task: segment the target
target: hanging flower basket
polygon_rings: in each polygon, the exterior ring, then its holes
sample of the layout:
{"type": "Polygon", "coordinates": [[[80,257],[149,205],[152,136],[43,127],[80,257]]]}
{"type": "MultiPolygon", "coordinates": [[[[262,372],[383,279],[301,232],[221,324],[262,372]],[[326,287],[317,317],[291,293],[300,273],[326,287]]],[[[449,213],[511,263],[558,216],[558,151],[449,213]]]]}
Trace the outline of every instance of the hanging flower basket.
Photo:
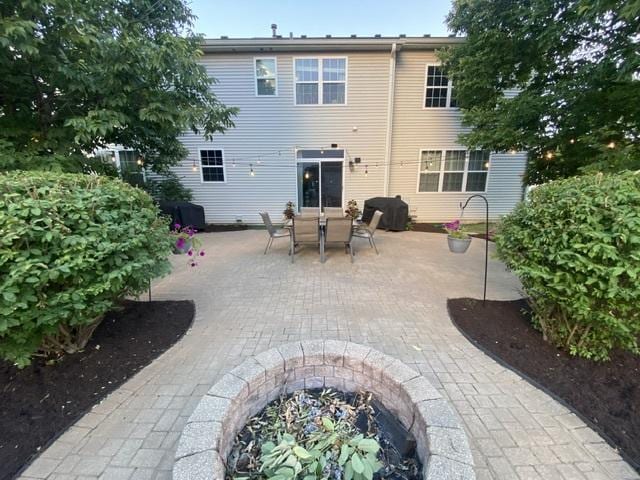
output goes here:
{"type": "Polygon", "coordinates": [[[182,227],[181,225],[177,223],[173,225],[171,232],[172,237],[175,238],[173,249],[174,254],[185,254],[189,257],[187,262],[189,266],[194,267],[198,265],[197,257],[204,257],[205,253],[204,249],[201,248],[201,243],[199,239],[195,237],[197,231],[191,226],[182,227]]]}
{"type": "Polygon", "coordinates": [[[174,245],[174,254],[184,254],[191,250],[192,246],[192,241],[189,239],[182,239],[184,240],[177,239],[174,245]]]}
{"type": "Polygon", "coordinates": [[[452,253],[465,253],[468,249],[470,245],[472,239],[471,237],[465,238],[458,238],[448,235],[447,239],[448,243],[449,249],[452,253]]]}
{"type": "Polygon", "coordinates": [[[448,234],[447,241],[450,252],[455,253],[465,253],[469,248],[472,238],[464,231],[459,219],[442,225],[448,234]]]}

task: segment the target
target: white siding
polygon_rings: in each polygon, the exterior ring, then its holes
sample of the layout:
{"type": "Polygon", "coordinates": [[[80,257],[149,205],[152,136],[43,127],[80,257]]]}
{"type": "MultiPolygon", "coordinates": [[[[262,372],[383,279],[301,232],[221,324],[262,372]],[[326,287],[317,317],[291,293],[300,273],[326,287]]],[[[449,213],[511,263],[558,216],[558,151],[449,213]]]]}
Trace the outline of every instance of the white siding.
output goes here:
{"type": "MultiPolygon", "coordinates": [[[[411,213],[421,222],[434,222],[447,221],[460,217],[459,204],[467,199],[472,193],[440,192],[418,193],[419,157],[421,149],[465,149],[457,140],[458,134],[463,131],[461,124],[461,113],[456,109],[423,108],[426,64],[438,62],[434,53],[427,51],[402,51],[397,60],[391,167],[389,195],[400,195],[410,206],[411,213]]],[[[526,154],[492,154],[486,196],[490,205],[490,217],[495,218],[509,212],[521,198],[522,190],[521,184],[526,160],[526,154]]],[[[465,219],[484,219],[484,202],[478,199],[472,201],[465,212],[465,219]]]]}
{"type": "MultiPolygon", "coordinates": [[[[297,202],[297,183],[294,153],[295,147],[318,148],[336,144],[348,152],[344,167],[344,202],[355,198],[361,206],[366,198],[384,195],[385,145],[389,80],[389,52],[329,52],[296,54],[279,53],[267,55],[277,58],[277,96],[255,96],[254,57],[251,53],[208,54],[202,60],[209,73],[219,81],[213,89],[223,103],[241,109],[235,120],[236,126],[208,143],[199,135],[187,133],[181,138],[189,151],[188,159],[174,169],[185,185],[193,191],[193,201],[203,206],[208,223],[234,223],[238,218],[247,223],[260,223],[258,211],[267,210],[274,219],[280,219],[285,203],[290,200],[297,202]],[[294,106],[293,59],[297,56],[332,56],[347,56],[347,105],[294,106]],[[199,166],[199,149],[224,149],[226,183],[200,183],[200,171],[192,171],[193,162],[199,166]],[[348,160],[360,157],[362,161],[351,173],[348,160]],[[256,176],[249,176],[249,162],[253,163],[256,176]],[[271,155],[262,158],[259,165],[256,157],[266,153],[271,155]],[[368,176],[363,174],[368,164],[368,176]],[[231,166],[235,157],[236,167],[231,166]]],[[[459,110],[423,109],[426,64],[437,62],[432,51],[400,50],[397,59],[389,188],[389,196],[401,195],[419,221],[444,221],[459,217],[458,205],[471,194],[465,193],[417,193],[418,161],[420,149],[465,148],[456,142],[461,128],[459,110]]],[[[490,200],[490,217],[495,218],[508,212],[521,198],[521,181],[526,159],[525,154],[492,156],[486,196],[490,200]]],[[[465,219],[480,219],[484,214],[482,202],[474,201],[465,214],[465,219]]]]}
{"type": "MultiPolygon", "coordinates": [[[[386,52],[340,53],[335,56],[347,56],[347,105],[294,106],[293,54],[269,55],[277,57],[278,85],[278,97],[255,97],[253,54],[218,54],[205,56],[203,62],[211,76],[219,81],[213,88],[221,101],[227,105],[239,107],[241,113],[235,118],[236,127],[227,131],[224,135],[217,135],[212,143],[190,133],[184,135],[183,140],[190,152],[187,160],[174,169],[185,185],[193,191],[193,201],[204,206],[207,223],[228,223],[240,218],[246,223],[260,223],[259,211],[265,210],[271,213],[274,219],[280,219],[286,202],[290,200],[296,202],[296,172],[294,154],[295,147],[320,148],[334,143],[345,149],[351,158],[361,157],[363,162],[350,173],[347,158],[344,172],[345,202],[354,197],[361,205],[369,197],[383,194],[384,167],[374,165],[384,163],[389,56],[386,52]],[[224,184],[200,182],[200,173],[191,171],[193,161],[197,162],[200,148],[224,148],[227,180],[224,184]],[[255,176],[249,176],[248,157],[281,151],[281,156],[262,157],[260,166],[253,158],[255,176]],[[231,167],[231,158],[238,158],[237,167],[231,167]],[[364,164],[369,164],[369,174],[364,176],[364,164]]],[[[333,55],[328,51],[316,56],[333,55]]]]}

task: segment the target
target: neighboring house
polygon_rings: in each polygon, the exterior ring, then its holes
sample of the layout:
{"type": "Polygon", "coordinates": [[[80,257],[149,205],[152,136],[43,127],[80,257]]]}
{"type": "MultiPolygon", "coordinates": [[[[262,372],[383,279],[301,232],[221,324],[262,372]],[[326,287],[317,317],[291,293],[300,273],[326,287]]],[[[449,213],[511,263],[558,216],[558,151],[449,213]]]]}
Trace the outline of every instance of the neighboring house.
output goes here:
{"type": "MultiPolygon", "coordinates": [[[[188,159],[174,169],[184,184],[193,191],[193,201],[204,207],[208,223],[260,223],[259,211],[267,211],[280,220],[286,201],[294,201],[297,206],[346,206],[347,200],[356,199],[360,205],[369,197],[400,195],[410,206],[410,211],[417,221],[446,221],[459,217],[459,203],[474,193],[483,193],[489,200],[492,219],[509,212],[522,197],[522,177],[526,160],[526,153],[497,154],[481,151],[469,151],[456,140],[462,130],[460,111],[456,108],[455,87],[438,65],[435,49],[462,42],[462,38],[403,37],[302,38],[210,39],[203,41],[203,65],[217,82],[212,88],[222,103],[240,108],[235,127],[207,142],[203,137],[186,132],[181,139],[189,151],[188,159]]],[[[484,218],[484,204],[473,202],[465,212],[465,218],[484,218]]]]}

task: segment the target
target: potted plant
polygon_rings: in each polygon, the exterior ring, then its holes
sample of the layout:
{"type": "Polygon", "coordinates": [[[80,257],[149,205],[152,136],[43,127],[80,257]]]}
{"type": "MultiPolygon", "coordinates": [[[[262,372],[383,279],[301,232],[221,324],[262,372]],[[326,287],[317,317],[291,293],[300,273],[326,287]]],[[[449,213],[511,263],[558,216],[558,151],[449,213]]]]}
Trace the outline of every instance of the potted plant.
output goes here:
{"type": "Polygon", "coordinates": [[[295,206],[294,202],[290,201],[286,203],[286,207],[284,211],[283,210],[283,214],[286,220],[292,219],[295,215],[295,206]]]}
{"type": "Polygon", "coordinates": [[[180,224],[176,223],[171,231],[171,235],[175,238],[174,245],[174,254],[186,254],[189,258],[188,263],[192,268],[198,265],[196,258],[205,256],[205,251],[201,247],[201,242],[195,235],[198,231],[191,226],[182,227],[180,224]]]}
{"type": "Polygon", "coordinates": [[[348,201],[347,207],[345,211],[346,216],[349,217],[353,220],[357,220],[361,213],[360,209],[358,207],[357,201],[352,199],[353,200],[348,201]]]}
{"type": "Polygon", "coordinates": [[[442,225],[448,234],[447,238],[449,249],[452,253],[465,253],[469,247],[472,239],[462,226],[460,220],[456,220],[442,225]]]}

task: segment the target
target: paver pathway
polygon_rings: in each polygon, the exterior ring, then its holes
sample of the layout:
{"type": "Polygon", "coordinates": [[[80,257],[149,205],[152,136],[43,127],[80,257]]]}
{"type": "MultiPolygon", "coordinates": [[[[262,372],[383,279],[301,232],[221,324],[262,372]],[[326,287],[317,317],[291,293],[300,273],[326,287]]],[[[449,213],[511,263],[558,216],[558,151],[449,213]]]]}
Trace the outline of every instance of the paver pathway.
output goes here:
{"type": "MultiPolygon", "coordinates": [[[[477,350],[451,324],[446,309],[447,297],[480,296],[484,244],[475,239],[466,255],[449,254],[444,236],[417,232],[379,233],[379,257],[361,241],[353,266],[339,248],[329,250],[327,262],[321,265],[317,254],[307,247],[292,266],[288,261],[286,241],[278,241],[267,256],[261,254],[267,239],[264,230],[201,235],[208,255],[197,269],[187,267],[184,257],[174,257],[175,271],[153,287],[154,299],[194,299],[197,313],[193,327],[179,343],[102,402],[62,436],[25,471],[23,478],[79,479],[90,478],[121,479],[170,479],[176,443],[184,424],[197,402],[221,374],[251,355],[285,342],[316,338],[341,339],[366,344],[402,360],[425,375],[448,398],[462,418],[473,451],[478,479],[636,479],[640,478],[603,440],[568,410],[477,350]]],[[[519,298],[518,282],[498,261],[490,261],[488,298],[510,299],[519,298]]]]}

